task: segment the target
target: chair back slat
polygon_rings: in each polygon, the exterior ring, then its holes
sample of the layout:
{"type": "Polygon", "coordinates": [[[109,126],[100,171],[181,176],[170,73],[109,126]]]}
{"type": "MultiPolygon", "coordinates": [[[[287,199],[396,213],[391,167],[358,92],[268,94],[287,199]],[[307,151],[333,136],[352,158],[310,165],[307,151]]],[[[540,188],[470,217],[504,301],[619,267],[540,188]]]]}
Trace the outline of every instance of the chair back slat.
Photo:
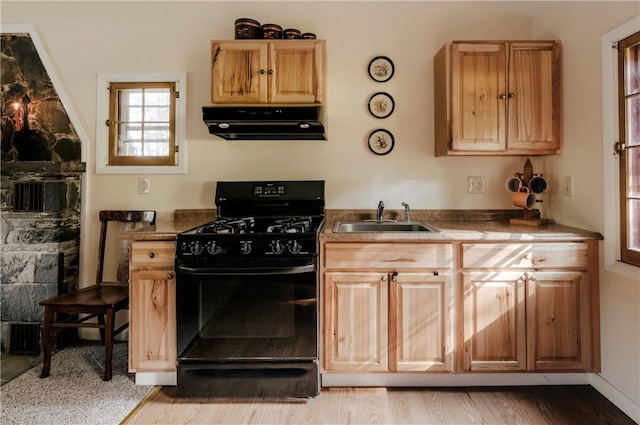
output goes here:
{"type": "MultiPolygon", "coordinates": [[[[100,285],[104,280],[104,270],[105,254],[107,235],[107,230],[109,222],[117,221],[125,224],[125,230],[134,229],[137,223],[146,223],[149,225],[155,225],[156,211],[148,210],[100,210],[99,217],[101,223],[96,284],[100,285]]],[[[128,283],[129,249],[129,241],[123,241],[120,254],[117,273],[117,281],[121,283],[128,283]]]]}

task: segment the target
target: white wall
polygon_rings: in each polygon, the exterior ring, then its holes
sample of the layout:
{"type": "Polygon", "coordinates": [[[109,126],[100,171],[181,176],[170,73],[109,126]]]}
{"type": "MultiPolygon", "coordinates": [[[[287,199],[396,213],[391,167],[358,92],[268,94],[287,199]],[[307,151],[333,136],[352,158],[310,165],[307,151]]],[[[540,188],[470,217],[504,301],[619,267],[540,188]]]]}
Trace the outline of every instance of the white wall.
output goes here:
{"type": "MultiPolygon", "coordinates": [[[[177,208],[212,208],[216,180],[325,179],[328,208],[373,208],[383,199],[389,208],[399,208],[403,200],[414,208],[445,209],[511,208],[510,198],[503,186],[505,178],[522,169],[525,158],[434,158],[433,153],[433,55],[450,39],[559,39],[563,42],[564,153],[556,157],[531,158],[535,172],[544,172],[552,185],[542,204],[542,214],[560,222],[597,231],[603,230],[602,122],[599,38],[610,29],[638,14],[638,2],[280,2],[48,2],[2,1],[2,22],[35,24],[71,100],[90,138],[83,148],[87,164],[87,223],[94,224],[96,211],[105,208],[155,208],[163,221],[177,208]],[[243,16],[315,33],[328,44],[328,141],[304,143],[286,142],[227,142],[209,135],[201,119],[201,106],[209,104],[210,48],[211,39],[233,39],[235,20],[243,16]],[[187,175],[151,175],[151,195],[136,194],[137,175],[96,175],[94,160],[96,125],[96,75],[111,72],[188,72],[187,175]],[[369,153],[365,135],[378,126],[393,131],[397,147],[383,158],[369,153]],[[370,116],[365,104],[374,91],[388,91],[397,102],[393,116],[381,121],[370,116]],[[375,55],[388,55],[395,63],[396,73],[388,83],[376,83],[367,76],[366,65],[375,55]],[[466,194],[466,176],[486,176],[487,193],[483,195],[466,194]],[[559,183],[566,174],[574,177],[574,197],[560,196],[559,183]]],[[[603,377],[636,405],[640,405],[640,332],[638,328],[640,284],[602,272],[601,280],[603,352],[603,377]]],[[[90,278],[95,267],[95,254],[85,249],[83,274],[90,278]]],[[[97,245],[97,224],[85,232],[85,248],[97,245]]]]}

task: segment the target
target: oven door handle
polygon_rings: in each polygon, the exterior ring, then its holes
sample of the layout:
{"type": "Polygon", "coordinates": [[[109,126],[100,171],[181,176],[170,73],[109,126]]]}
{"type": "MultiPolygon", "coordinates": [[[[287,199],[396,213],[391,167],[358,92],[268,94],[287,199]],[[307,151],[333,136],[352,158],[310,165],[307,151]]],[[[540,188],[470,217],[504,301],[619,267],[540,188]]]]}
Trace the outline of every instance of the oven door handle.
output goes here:
{"type": "Polygon", "coordinates": [[[293,267],[267,267],[253,268],[249,267],[227,268],[220,268],[192,267],[181,265],[177,265],[177,272],[179,273],[197,276],[216,276],[233,274],[238,275],[273,275],[298,274],[317,271],[315,264],[306,265],[293,267]]]}

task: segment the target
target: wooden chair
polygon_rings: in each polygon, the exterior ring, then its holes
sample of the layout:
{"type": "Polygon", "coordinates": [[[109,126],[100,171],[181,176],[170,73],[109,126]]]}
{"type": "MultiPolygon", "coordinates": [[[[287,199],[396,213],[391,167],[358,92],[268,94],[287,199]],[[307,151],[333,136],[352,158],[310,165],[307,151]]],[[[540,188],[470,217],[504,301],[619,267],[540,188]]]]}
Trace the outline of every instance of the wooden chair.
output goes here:
{"type": "Polygon", "coordinates": [[[107,227],[109,222],[118,221],[131,228],[137,223],[155,224],[156,211],[101,210],[98,215],[101,223],[96,284],[78,290],[41,301],[40,305],[44,306],[44,313],[42,343],[44,356],[43,367],[40,377],[45,378],[50,375],[50,370],[54,335],[62,329],[71,328],[96,328],[100,330],[101,341],[105,348],[105,363],[103,381],[109,381],[112,377],[112,365],[113,343],[114,336],[129,326],[128,322],[115,330],[115,315],[117,311],[128,308],[129,301],[128,270],[128,255],[124,258],[118,271],[117,282],[106,282],[103,279],[105,250],[107,234],[107,227]],[[57,320],[57,315],[63,313],[69,315],[78,315],[78,319],[74,321],[57,320]],[[97,323],[87,321],[97,316],[97,323]]]}

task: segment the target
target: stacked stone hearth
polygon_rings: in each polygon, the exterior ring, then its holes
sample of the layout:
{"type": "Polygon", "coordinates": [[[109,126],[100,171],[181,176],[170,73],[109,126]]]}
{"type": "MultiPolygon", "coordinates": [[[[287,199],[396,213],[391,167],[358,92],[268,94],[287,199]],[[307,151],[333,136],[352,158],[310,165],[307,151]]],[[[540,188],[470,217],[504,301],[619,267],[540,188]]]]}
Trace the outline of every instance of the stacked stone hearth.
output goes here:
{"type": "Polygon", "coordinates": [[[24,347],[39,346],[39,329],[43,313],[38,301],[78,288],[81,178],[86,166],[81,160],[81,143],[29,34],[2,34],[1,36],[1,124],[0,239],[0,261],[1,265],[0,292],[2,307],[0,311],[2,352],[30,352],[24,347]],[[35,341],[15,341],[23,337],[16,329],[36,329],[35,341]]]}

